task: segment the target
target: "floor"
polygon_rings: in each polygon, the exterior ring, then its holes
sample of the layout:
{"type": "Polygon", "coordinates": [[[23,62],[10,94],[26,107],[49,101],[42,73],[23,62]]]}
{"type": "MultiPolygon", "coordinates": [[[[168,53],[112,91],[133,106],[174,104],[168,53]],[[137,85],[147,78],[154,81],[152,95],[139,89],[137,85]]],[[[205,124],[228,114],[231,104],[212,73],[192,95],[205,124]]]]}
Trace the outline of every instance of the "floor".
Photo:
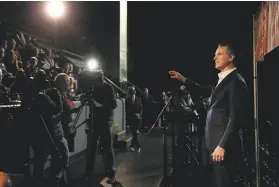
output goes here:
{"type": "MultiPolygon", "coordinates": [[[[162,180],[163,172],[163,141],[161,132],[153,132],[147,136],[142,133],[139,135],[139,139],[141,146],[141,152],[139,153],[127,151],[125,152],[115,152],[116,172],[117,170],[116,177],[117,181],[124,187],[159,187],[162,180]]],[[[103,174],[103,169],[102,158],[100,154],[97,159],[97,163],[96,168],[93,173],[92,179],[90,183],[90,187],[100,186],[99,184],[103,174]]],[[[85,164],[85,160],[86,159],[82,158],[70,166],[70,171],[74,178],[76,176],[81,176],[84,172],[85,164]]],[[[83,184],[79,184],[78,186],[83,186],[83,184]]],[[[107,186],[112,186],[110,185],[104,185],[107,186]]]]}
{"type": "MultiPolygon", "coordinates": [[[[119,183],[115,185],[109,185],[105,183],[107,182],[102,182],[103,186],[106,187],[159,187],[163,177],[163,139],[162,132],[152,132],[148,135],[141,133],[139,135],[139,139],[141,146],[141,153],[126,151],[116,151],[115,154],[116,172],[116,178],[119,183]]],[[[74,179],[72,185],[74,187],[83,187],[87,186],[94,187],[103,187],[100,184],[103,178],[104,169],[103,168],[102,156],[98,154],[96,161],[96,167],[89,182],[85,183],[84,179],[80,178],[85,174],[85,165],[86,167],[85,157],[81,157],[70,165],[68,169],[71,176],[74,179]]],[[[14,182],[17,183],[16,187],[28,187],[31,185],[27,185],[17,182],[23,180],[21,175],[21,177],[13,177],[14,182]]],[[[168,141],[169,146],[168,150],[171,151],[171,143],[172,142],[168,141]]],[[[169,166],[171,163],[169,159],[169,166]]]]}
{"type": "MultiPolygon", "coordinates": [[[[139,139],[141,146],[141,153],[131,152],[129,150],[125,151],[115,151],[116,174],[116,178],[119,183],[115,185],[109,185],[102,181],[104,187],[159,187],[163,177],[163,139],[162,132],[157,131],[153,131],[148,135],[145,133],[139,133],[139,139]]],[[[100,183],[103,179],[104,170],[103,167],[102,156],[98,154],[96,161],[96,167],[89,182],[89,186],[81,177],[84,175],[86,163],[85,161],[85,157],[81,157],[70,165],[68,169],[71,176],[74,180],[73,187],[83,187],[87,186],[94,187],[102,187],[100,183]]],[[[189,168],[188,166],[184,166],[182,170],[179,171],[177,175],[172,176],[172,181],[176,182],[171,187],[181,187],[186,186],[192,187],[195,183],[194,187],[204,186],[204,184],[197,184],[197,181],[203,181],[199,178],[188,177],[188,171],[196,168],[189,168]]],[[[171,137],[169,136],[167,137],[168,151],[168,170],[170,170],[171,162],[171,137]]],[[[19,175],[18,177],[13,177],[14,184],[18,183],[23,180],[19,175]]],[[[15,187],[28,187],[31,185],[15,185],[15,187]]],[[[177,153],[178,155],[182,155],[182,153],[177,153]]]]}

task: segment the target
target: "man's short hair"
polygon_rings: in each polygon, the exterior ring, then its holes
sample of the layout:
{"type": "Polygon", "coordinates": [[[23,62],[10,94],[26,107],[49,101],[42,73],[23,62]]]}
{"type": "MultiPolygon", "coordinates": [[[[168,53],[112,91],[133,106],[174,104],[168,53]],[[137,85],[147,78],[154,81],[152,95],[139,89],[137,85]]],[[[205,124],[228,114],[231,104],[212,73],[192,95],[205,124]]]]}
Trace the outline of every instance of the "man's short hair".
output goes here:
{"type": "Polygon", "coordinates": [[[219,44],[218,47],[227,47],[228,49],[228,51],[229,55],[234,56],[236,56],[235,50],[232,44],[227,42],[223,42],[219,44]]]}

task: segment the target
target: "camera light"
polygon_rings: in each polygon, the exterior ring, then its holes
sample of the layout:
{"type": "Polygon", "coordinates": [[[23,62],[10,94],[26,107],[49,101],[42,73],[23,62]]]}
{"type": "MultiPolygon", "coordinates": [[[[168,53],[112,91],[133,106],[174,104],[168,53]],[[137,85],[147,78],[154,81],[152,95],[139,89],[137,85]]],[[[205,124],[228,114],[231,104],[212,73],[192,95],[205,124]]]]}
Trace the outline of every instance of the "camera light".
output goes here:
{"type": "Polygon", "coordinates": [[[98,63],[96,59],[92,59],[88,61],[87,66],[89,70],[96,70],[98,67],[98,63]]]}

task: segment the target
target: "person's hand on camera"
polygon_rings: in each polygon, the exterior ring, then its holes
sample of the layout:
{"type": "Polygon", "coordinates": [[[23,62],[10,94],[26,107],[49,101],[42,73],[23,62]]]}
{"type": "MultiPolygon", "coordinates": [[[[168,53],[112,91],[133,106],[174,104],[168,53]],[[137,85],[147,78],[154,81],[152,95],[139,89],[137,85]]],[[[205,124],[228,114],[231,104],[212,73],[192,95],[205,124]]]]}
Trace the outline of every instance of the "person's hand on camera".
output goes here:
{"type": "Polygon", "coordinates": [[[98,107],[103,107],[103,104],[101,104],[95,100],[93,100],[95,106],[98,107]]]}
{"type": "Polygon", "coordinates": [[[81,99],[81,104],[83,104],[87,102],[89,100],[86,98],[81,98],[80,101],[81,99]]]}
{"type": "Polygon", "coordinates": [[[71,113],[76,113],[80,110],[81,106],[79,106],[79,107],[71,109],[71,113]]]}
{"type": "Polygon", "coordinates": [[[138,118],[136,119],[140,119],[140,115],[137,113],[135,113],[135,116],[138,118]]]}
{"type": "Polygon", "coordinates": [[[174,70],[170,70],[172,71],[169,71],[170,77],[172,79],[176,79],[180,81],[185,82],[186,80],[187,79],[178,72],[174,70]]]}

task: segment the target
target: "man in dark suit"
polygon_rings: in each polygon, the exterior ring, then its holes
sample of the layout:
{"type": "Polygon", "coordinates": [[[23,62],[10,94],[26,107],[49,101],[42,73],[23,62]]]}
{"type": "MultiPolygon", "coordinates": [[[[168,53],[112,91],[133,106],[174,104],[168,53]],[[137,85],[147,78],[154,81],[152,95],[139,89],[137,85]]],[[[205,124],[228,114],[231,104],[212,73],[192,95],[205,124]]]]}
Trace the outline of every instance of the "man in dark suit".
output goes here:
{"type": "MultiPolygon", "coordinates": [[[[211,156],[211,163],[213,163],[216,187],[232,187],[234,178],[241,168],[240,169],[242,151],[241,146],[241,141],[239,131],[243,124],[244,124],[247,95],[247,87],[245,81],[242,76],[238,73],[237,69],[234,65],[235,53],[232,47],[228,44],[220,44],[217,49],[214,58],[215,64],[215,68],[221,71],[218,75],[219,77],[218,83],[213,88],[210,99],[206,120],[205,137],[207,148],[211,156]]],[[[175,71],[170,71],[171,78],[179,80],[190,86],[192,85],[199,86],[199,84],[193,82],[184,77],[179,73],[175,71]]]]}
{"type": "Polygon", "coordinates": [[[130,149],[132,152],[137,151],[139,154],[141,151],[140,144],[138,139],[137,132],[138,128],[140,124],[140,120],[142,112],[142,104],[140,98],[139,99],[136,95],[136,91],[135,87],[131,86],[129,87],[128,88],[128,92],[126,101],[125,105],[126,109],[126,121],[130,128],[132,135],[132,142],[130,148],[130,149]]]}
{"type": "Polygon", "coordinates": [[[115,166],[115,159],[113,147],[113,138],[112,134],[113,122],[113,112],[115,108],[116,110],[117,104],[114,88],[109,84],[104,81],[103,72],[94,72],[94,77],[91,78],[91,82],[94,87],[92,94],[93,101],[94,105],[92,134],[90,142],[91,149],[89,149],[87,155],[89,159],[86,168],[86,177],[88,180],[90,173],[94,170],[96,157],[97,153],[98,143],[102,146],[103,150],[103,160],[105,168],[105,176],[109,178],[109,183],[115,182],[115,177],[116,173],[115,166]]]}

